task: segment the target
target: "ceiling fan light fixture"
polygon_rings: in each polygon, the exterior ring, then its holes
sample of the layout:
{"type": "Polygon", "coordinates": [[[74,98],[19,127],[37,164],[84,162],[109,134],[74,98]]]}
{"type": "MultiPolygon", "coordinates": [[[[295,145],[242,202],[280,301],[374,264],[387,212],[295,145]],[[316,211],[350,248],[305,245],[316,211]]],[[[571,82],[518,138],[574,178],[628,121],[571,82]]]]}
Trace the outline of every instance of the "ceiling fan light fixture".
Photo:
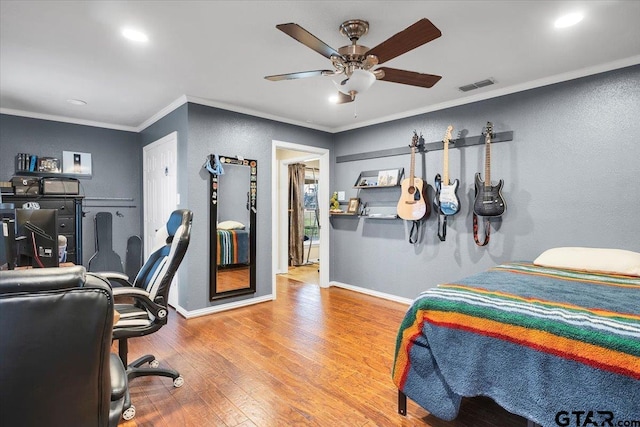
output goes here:
{"type": "Polygon", "coordinates": [[[144,43],[148,42],[148,36],[143,32],[139,30],[131,28],[124,28],[121,32],[122,36],[133,42],[144,43]]]}
{"type": "Polygon", "coordinates": [[[564,28],[572,26],[580,22],[584,17],[583,13],[578,12],[567,14],[558,18],[554,23],[555,28],[564,28]]]}
{"type": "Polygon", "coordinates": [[[362,93],[369,89],[376,79],[376,76],[372,72],[365,70],[357,69],[353,71],[350,77],[339,82],[333,81],[337,89],[344,94],[353,96],[354,93],[362,93]]]}

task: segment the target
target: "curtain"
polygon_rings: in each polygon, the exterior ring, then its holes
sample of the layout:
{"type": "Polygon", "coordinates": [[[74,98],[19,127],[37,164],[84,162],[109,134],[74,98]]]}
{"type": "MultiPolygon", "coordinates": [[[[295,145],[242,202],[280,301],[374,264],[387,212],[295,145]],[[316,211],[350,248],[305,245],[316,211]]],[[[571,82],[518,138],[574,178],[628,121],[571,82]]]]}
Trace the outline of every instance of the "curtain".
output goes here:
{"type": "Polygon", "coordinates": [[[305,172],[305,165],[300,163],[288,165],[289,179],[289,265],[296,266],[304,264],[304,190],[305,172]]]}

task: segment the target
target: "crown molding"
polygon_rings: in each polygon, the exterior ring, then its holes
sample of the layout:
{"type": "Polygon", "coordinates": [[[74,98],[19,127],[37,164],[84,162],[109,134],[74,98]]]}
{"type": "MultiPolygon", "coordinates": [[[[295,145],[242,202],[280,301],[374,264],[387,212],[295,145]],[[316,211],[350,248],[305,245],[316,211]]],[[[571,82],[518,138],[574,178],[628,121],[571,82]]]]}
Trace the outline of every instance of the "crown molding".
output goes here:
{"type": "Polygon", "coordinates": [[[141,132],[156,122],[186,103],[187,103],[187,95],[181,95],[181,96],[160,110],[152,116],[136,127],[136,132],[141,132]]]}
{"type": "Polygon", "coordinates": [[[369,121],[347,126],[333,128],[328,132],[337,133],[406,118],[480,101],[550,85],[580,78],[630,66],[640,64],[640,55],[635,56],[573,71],[559,74],[521,84],[493,90],[442,103],[431,105],[427,107],[413,110],[369,121]]]}
{"type": "Polygon", "coordinates": [[[351,125],[333,128],[285,118],[250,109],[195,96],[183,95],[178,98],[139,125],[134,127],[46,114],[4,108],[0,108],[0,114],[4,114],[104,128],[138,133],[172,112],[176,109],[188,102],[200,105],[223,109],[279,122],[317,130],[333,134],[383,123],[415,116],[462,105],[498,97],[566,81],[640,64],[640,54],[631,57],[544,78],[520,84],[493,90],[405,112],[351,125]]]}
{"type": "Polygon", "coordinates": [[[89,126],[131,132],[138,132],[137,127],[126,126],[102,122],[73,118],[62,116],[52,115],[5,108],[0,108],[0,114],[10,115],[30,118],[53,121],[73,124],[89,126]]]}
{"type": "Polygon", "coordinates": [[[246,108],[198,97],[186,95],[188,102],[194,103],[200,105],[208,106],[258,117],[283,123],[285,123],[303,127],[322,131],[330,133],[334,132],[332,128],[315,124],[293,120],[246,108]]]}

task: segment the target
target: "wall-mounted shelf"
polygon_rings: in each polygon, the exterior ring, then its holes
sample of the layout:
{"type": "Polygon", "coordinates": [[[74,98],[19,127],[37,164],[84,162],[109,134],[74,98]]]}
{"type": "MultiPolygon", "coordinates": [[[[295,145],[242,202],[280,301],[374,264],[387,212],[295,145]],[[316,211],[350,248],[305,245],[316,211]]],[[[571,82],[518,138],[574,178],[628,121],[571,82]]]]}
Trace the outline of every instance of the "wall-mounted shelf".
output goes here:
{"type": "Polygon", "coordinates": [[[362,215],[362,217],[366,219],[377,220],[394,220],[399,219],[398,215],[396,214],[370,214],[368,215],[362,215]]]}
{"type": "MultiPolygon", "coordinates": [[[[411,149],[408,145],[406,146],[392,149],[380,150],[336,157],[336,163],[340,163],[354,161],[393,156],[411,154],[411,149]]],[[[449,148],[459,148],[477,145],[483,145],[485,142],[485,135],[474,136],[461,138],[450,140],[449,148]]],[[[429,143],[425,143],[421,137],[417,152],[425,152],[439,150],[443,149],[443,141],[437,141],[429,143]]],[[[492,134],[491,143],[495,143],[509,141],[513,141],[513,131],[505,131],[492,134]]]]}
{"type": "Polygon", "coordinates": [[[353,188],[361,189],[378,188],[390,188],[399,186],[404,176],[404,168],[390,168],[390,169],[362,171],[354,184],[353,188]]]}
{"type": "Polygon", "coordinates": [[[336,212],[332,212],[331,211],[330,216],[336,216],[353,217],[358,217],[358,215],[354,213],[345,213],[347,212],[340,213],[336,212]]]}
{"type": "Polygon", "coordinates": [[[29,171],[24,171],[20,170],[15,172],[15,176],[32,176],[50,178],[64,178],[81,179],[79,178],[86,179],[91,179],[91,175],[83,174],[74,174],[54,172],[29,171]]]}

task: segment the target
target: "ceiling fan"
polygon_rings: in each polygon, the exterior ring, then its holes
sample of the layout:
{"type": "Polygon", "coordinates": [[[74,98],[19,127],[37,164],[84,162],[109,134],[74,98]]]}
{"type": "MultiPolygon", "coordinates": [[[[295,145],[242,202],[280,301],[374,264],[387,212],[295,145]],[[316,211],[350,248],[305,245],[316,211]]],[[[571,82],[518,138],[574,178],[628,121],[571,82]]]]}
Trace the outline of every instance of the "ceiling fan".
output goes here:
{"type": "Polygon", "coordinates": [[[429,88],[440,80],[441,76],[421,73],[386,67],[372,68],[378,65],[390,60],[441,36],[441,31],[427,19],[423,18],[412,25],[371,49],[365,46],[357,44],[359,38],[367,33],[369,28],[368,22],[358,19],[346,21],[339,26],[340,33],[351,40],[351,44],[335,50],[297,24],[293,23],[279,24],[276,28],[303,44],[331,60],[334,70],[318,70],[266,76],[265,80],[276,81],[305,78],[309,77],[343,75],[347,77],[343,80],[335,83],[339,91],[337,103],[345,103],[354,101],[356,94],[362,92],[370,87],[375,80],[379,80],[415,86],[429,88]]]}

